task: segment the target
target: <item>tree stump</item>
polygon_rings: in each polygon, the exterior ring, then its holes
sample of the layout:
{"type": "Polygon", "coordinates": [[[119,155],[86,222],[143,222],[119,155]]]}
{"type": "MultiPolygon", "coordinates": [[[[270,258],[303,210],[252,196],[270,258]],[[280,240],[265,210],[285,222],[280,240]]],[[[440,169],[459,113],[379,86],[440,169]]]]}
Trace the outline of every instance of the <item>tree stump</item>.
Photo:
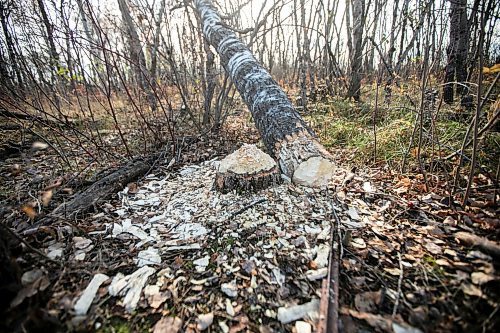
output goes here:
{"type": "Polygon", "coordinates": [[[257,191],[279,183],[281,182],[281,175],[275,160],[254,145],[244,144],[241,148],[224,158],[220,163],[216,176],[215,185],[216,189],[223,193],[234,191],[238,193],[250,191],[257,191]]]}

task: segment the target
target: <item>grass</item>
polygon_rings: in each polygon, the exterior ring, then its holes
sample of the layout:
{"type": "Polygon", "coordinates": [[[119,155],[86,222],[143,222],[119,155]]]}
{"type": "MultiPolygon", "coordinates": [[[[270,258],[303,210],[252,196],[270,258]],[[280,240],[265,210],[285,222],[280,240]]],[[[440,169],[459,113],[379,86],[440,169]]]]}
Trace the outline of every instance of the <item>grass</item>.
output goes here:
{"type": "MultiPolygon", "coordinates": [[[[375,136],[373,130],[375,103],[375,87],[364,87],[363,101],[358,103],[339,97],[331,97],[327,100],[310,106],[311,113],[304,117],[326,147],[334,149],[343,148],[355,151],[353,163],[358,164],[374,163],[373,164],[385,163],[392,167],[399,166],[407,153],[413,130],[415,125],[416,115],[415,105],[420,105],[420,94],[418,86],[407,85],[402,88],[394,88],[391,104],[386,104],[384,100],[384,92],[379,88],[377,115],[375,119],[377,144],[376,148],[377,160],[372,160],[375,148],[375,136]]],[[[422,145],[422,156],[429,161],[438,157],[439,151],[438,141],[442,150],[441,155],[445,156],[459,149],[471,119],[454,119],[453,115],[457,113],[456,106],[449,106],[443,103],[435,124],[435,130],[433,134],[424,131],[424,141],[422,145]]],[[[500,136],[496,133],[490,133],[483,142],[479,155],[481,164],[485,165],[491,170],[495,170],[498,162],[494,152],[499,150],[500,136]]],[[[407,160],[411,163],[416,164],[415,149],[411,149],[407,160]]],[[[418,130],[414,139],[413,148],[418,144],[418,130]]]]}
{"type": "MultiPolygon", "coordinates": [[[[372,159],[374,150],[373,115],[373,106],[369,103],[354,103],[339,99],[334,99],[321,106],[309,116],[305,118],[319,136],[322,143],[328,148],[344,148],[356,150],[356,162],[364,163],[372,159]]],[[[401,109],[386,107],[379,107],[379,115],[376,119],[377,129],[376,133],[377,139],[377,152],[378,158],[392,163],[402,158],[407,148],[413,125],[412,121],[415,116],[410,112],[403,113],[401,109]]]]}

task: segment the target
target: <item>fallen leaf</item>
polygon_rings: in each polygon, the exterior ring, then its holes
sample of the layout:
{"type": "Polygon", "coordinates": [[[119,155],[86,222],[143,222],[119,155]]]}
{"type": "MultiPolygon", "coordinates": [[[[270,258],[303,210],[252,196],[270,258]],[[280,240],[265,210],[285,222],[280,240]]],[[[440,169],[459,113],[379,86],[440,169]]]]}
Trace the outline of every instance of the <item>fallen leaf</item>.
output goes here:
{"type": "Polygon", "coordinates": [[[197,319],[197,326],[198,330],[204,330],[208,328],[212,323],[214,318],[214,315],[211,311],[210,313],[204,314],[199,315],[197,319]]]}
{"type": "Polygon", "coordinates": [[[477,287],[471,284],[469,284],[463,283],[461,286],[462,291],[466,294],[470,296],[484,297],[483,296],[483,292],[477,287]]]}
{"type": "Polygon", "coordinates": [[[444,259],[438,259],[435,261],[437,265],[442,266],[451,266],[451,265],[448,260],[444,259]]]}
{"type": "Polygon", "coordinates": [[[442,251],[441,247],[431,242],[429,242],[424,245],[427,250],[431,253],[437,255],[435,254],[440,254],[442,251]]]}
{"type": "Polygon", "coordinates": [[[482,272],[473,272],[471,275],[471,279],[474,284],[478,285],[482,285],[488,282],[499,279],[495,276],[494,275],[486,274],[482,272]]]}
{"type": "Polygon", "coordinates": [[[360,249],[364,249],[366,248],[366,244],[364,240],[361,238],[353,238],[351,244],[352,246],[360,249]]]}
{"type": "Polygon", "coordinates": [[[356,295],[354,300],[356,309],[362,312],[376,312],[377,308],[381,301],[381,296],[382,294],[380,290],[379,291],[371,292],[364,292],[356,295]]]}
{"type": "Polygon", "coordinates": [[[238,321],[238,323],[230,328],[229,333],[237,333],[243,331],[248,326],[249,322],[249,321],[248,317],[244,315],[241,315],[236,318],[238,321]]]}
{"type": "Polygon", "coordinates": [[[29,218],[33,220],[37,215],[37,213],[33,207],[29,205],[23,205],[21,209],[29,218]]]}
{"type": "Polygon", "coordinates": [[[32,145],[32,149],[37,150],[43,150],[49,147],[50,146],[46,143],[38,141],[34,141],[32,145]]]}
{"type": "Polygon", "coordinates": [[[398,268],[384,268],[384,271],[388,272],[390,274],[395,276],[399,276],[401,274],[401,270],[398,268]]]}
{"type": "Polygon", "coordinates": [[[128,193],[133,194],[139,193],[138,192],[138,187],[137,183],[130,183],[127,185],[128,189],[128,193]]]}
{"type": "Polygon", "coordinates": [[[153,333],[175,333],[179,332],[181,328],[183,323],[181,319],[177,317],[163,317],[155,324],[153,329],[153,333]]]}
{"type": "Polygon", "coordinates": [[[47,191],[42,192],[41,201],[44,207],[47,207],[49,204],[51,200],[53,195],[53,191],[51,190],[47,191]]]}

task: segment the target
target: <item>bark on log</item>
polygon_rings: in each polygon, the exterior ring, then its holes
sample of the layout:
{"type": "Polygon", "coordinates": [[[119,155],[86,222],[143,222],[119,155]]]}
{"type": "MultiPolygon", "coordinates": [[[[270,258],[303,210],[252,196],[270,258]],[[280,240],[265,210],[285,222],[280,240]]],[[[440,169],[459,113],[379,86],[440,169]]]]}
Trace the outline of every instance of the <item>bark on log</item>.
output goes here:
{"type": "Polygon", "coordinates": [[[496,242],[487,239],[470,233],[464,232],[458,232],[454,234],[455,238],[465,245],[479,248],[480,250],[489,254],[496,258],[500,258],[500,244],[496,242]]]}
{"type": "Polygon", "coordinates": [[[63,216],[69,218],[74,218],[77,214],[86,212],[98,202],[106,198],[106,197],[123,189],[128,183],[133,181],[146,173],[150,168],[149,164],[142,160],[136,160],[128,163],[124,166],[101,179],[82,192],[77,194],[73,199],[60,205],[52,212],[51,216],[63,216]]]}
{"type": "MultiPolygon", "coordinates": [[[[12,237],[5,231],[3,227],[0,227],[0,279],[0,314],[4,314],[9,308],[11,300],[13,299],[21,288],[21,281],[20,270],[15,260],[11,256],[11,252],[10,252],[12,237]]],[[[2,328],[4,323],[0,323],[0,331],[2,328]]]]}
{"type": "Polygon", "coordinates": [[[229,155],[220,162],[219,168],[216,176],[215,187],[220,191],[224,193],[230,192],[234,190],[238,192],[255,191],[280,183],[281,179],[280,173],[276,163],[269,155],[263,152],[254,145],[248,145],[244,144],[241,148],[229,155]]]}
{"type": "Polygon", "coordinates": [[[314,133],[305,123],[295,109],[286,94],[266,70],[260,65],[251,52],[236,36],[234,32],[223,23],[215,8],[209,0],[194,0],[196,9],[202,24],[204,34],[209,43],[217,50],[223,66],[230,76],[241,96],[247,105],[269,153],[277,159],[281,171],[295,182],[306,186],[319,187],[326,186],[336,171],[331,155],[326,150],[318,141],[314,133]]]}
{"type": "Polygon", "coordinates": [[[42,118],[38,116],[32,115],[28,113],[20,113],[7,110],[3,108],[0,108],[0,116],[2,117],[21,120],[25,120],[38,122],[42,124],[42,125],[45,124],[59,127],[60,126],[64,126],[65,124],[63,121],[59,122],[42,118]]]}

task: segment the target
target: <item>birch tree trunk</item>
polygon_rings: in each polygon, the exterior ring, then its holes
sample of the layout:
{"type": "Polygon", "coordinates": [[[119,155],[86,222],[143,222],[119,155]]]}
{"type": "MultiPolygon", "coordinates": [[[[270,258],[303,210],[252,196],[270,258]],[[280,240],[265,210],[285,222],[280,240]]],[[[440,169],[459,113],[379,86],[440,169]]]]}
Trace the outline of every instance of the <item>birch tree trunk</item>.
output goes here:
{"type": "Polygon", "coordinates": [[[278,160],[279,166],[283,174],[290,178],[296,183],[313,187],[319,187],[326,186],[337,171],[330,155],[318,141],[314,133],[305,123],[293,106],[286,94],[263,66],[259,64],[249,49],[236,36],[234,32],[223,23],[215,8],[209,0],[194,0],[195,5],[202,24],[204,36],[217,51],[220,56],[221,62],[249,109],[269,153],[278,160]]]}

